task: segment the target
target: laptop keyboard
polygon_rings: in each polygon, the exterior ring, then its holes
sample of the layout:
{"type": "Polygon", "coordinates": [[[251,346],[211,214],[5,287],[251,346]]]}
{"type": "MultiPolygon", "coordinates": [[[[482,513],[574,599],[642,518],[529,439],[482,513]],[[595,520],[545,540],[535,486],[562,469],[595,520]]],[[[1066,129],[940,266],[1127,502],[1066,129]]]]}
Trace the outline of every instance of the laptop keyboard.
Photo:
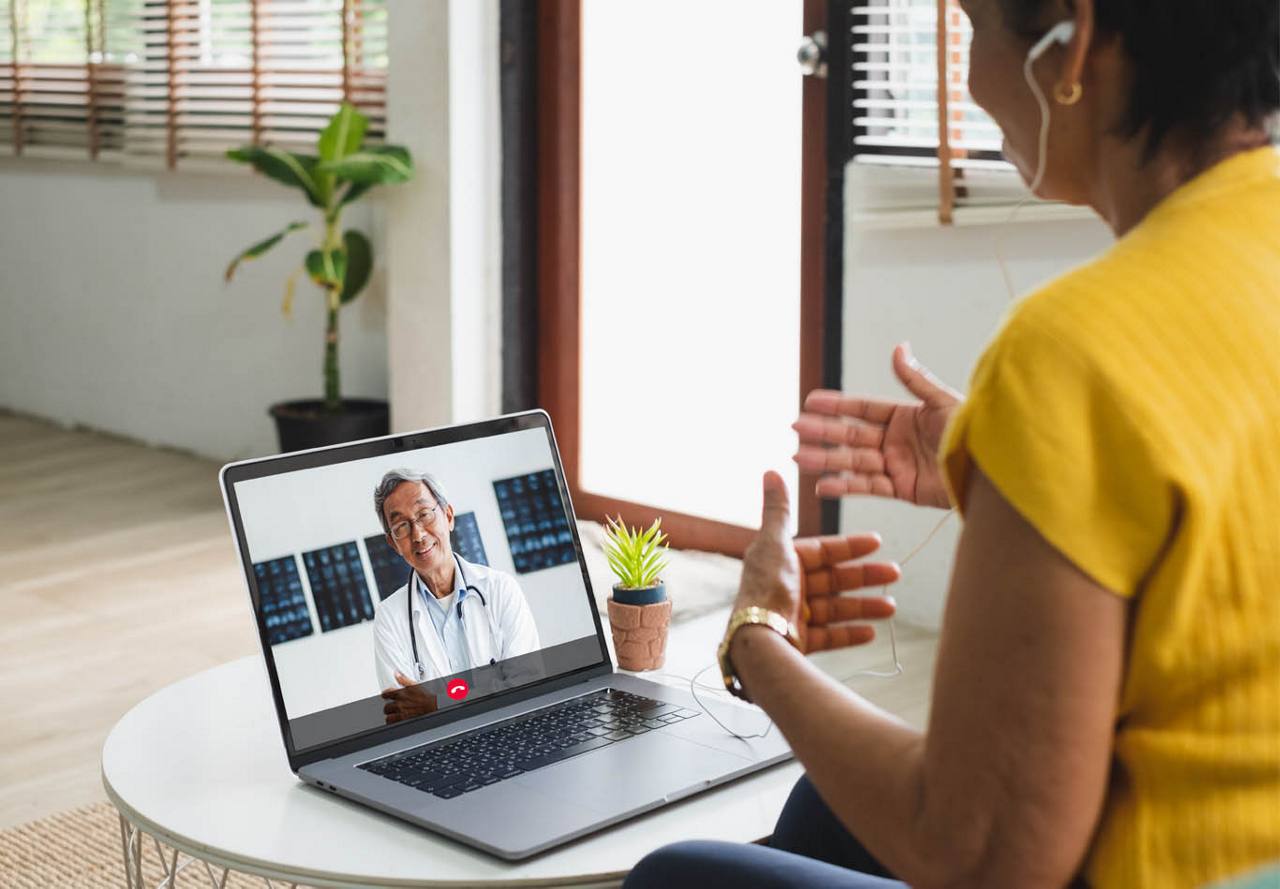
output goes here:
{"type": "Polygon", "coordinates": [[[417,747],[359,765],[361,769],[435,795],[447,799],[595,750],[698,715],[695,711],[620,690],[606,689],[479,729],[451,739],[417,747]]]}

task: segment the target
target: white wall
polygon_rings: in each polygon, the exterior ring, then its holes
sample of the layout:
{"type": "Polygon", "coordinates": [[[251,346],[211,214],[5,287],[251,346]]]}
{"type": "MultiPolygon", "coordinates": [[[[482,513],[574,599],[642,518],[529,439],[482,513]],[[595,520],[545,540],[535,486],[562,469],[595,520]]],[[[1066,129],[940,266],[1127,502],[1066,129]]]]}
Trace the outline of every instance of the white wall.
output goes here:
{"type": "MultiPolygon", "coordinates": [[[[244,266],[231,286],[223,283],[225,265],[244,248],[293,220],[311,218],[306,201],[284,186],[251,176],[229,163],[225,174],[151,172],[80,162],[0,160],[0,406],[69,423],[78,423],[224,460],[275,451],[274,426],[264,411],[273,401],[320,395],[323,323],[318,292],[304,277],[298,286],[292,321],[282,317],[280,308],[285,278],[300,264],[310,233],[299,232],[268,256],[244,266]]],[[[346,394],[384,398],[387,392],[385,309],[380,275],[368,291],[343,314],[342,369],[346,394]]],[[[380,238],[373,209],[356,206],[345,221],[380,238]]]]}
{"type": "MultiPolygon", "coordinates": [[[[1037,208],[1027,207],[1013,225],[979,224],[944,227],[929,223],[897,227],[847,226],[845,246],[843,388],[848,391],[898,399],[910,398],[893,376],[889,358],[895,343],[909,339],[917,358],[951,386],[965,392],[971,370],[1011,302],[996,256],[999,248],[1006,260],[1016,295],[1021,295],[1105,249],[1111,242],[1110,230],[1092,218],[1054,221],[1036,217],[1037,208]]],[[[960,521],[957,514],[904,570],[904,579],[892,589],[904,619],[930,627],[939,626],[960,521]]],[[[871,498],[848,498],[841,503],[841,529],[847,533],[871,529],[883,534],[883,557],[901,560],[929,534],[944,513],[871,498]]],[[[855,196],[846,190],[849,212],[858,213],[855,196]]]]}
{"type": "MultiPolygon", "coordinates": [[[[529,603],[543,648],[560,644],[595,633],[591,609],[577,563],[516,575],[492,481],[551,468],[554,462],[544,431],[536,429],[415,452],[396,454],[315,470],[308,470],[247,481],[235,487],[252,561],[260,562],[355,540],[363,553],[363,538],[382,532],[372,504],[372,491],[384,472],[397,466],[428,471],[439,479],[456,513],[474,512],[490,566],[515,576],[529,603]]],[[[297,565],[315,630],[313,635],[278,644],[273,649],[288,714],[291,718],[379,694],[375,671],[372,621],[321,633],[305,569],[299,557],[297,565]]],[[[366,561],[366,584],[376,604],[378,594],[366,561]]]]}
{"type": "Polygon", "coordinates": [[[416,159],[416,180],[387,196],[389,265],[389,356],[393,430],[410,430],[498,414],[500,402],[501,269],[498,50],[498,0],[390,0],[390,67],[388,87],[389,141],[408,146],[416,159]]]}

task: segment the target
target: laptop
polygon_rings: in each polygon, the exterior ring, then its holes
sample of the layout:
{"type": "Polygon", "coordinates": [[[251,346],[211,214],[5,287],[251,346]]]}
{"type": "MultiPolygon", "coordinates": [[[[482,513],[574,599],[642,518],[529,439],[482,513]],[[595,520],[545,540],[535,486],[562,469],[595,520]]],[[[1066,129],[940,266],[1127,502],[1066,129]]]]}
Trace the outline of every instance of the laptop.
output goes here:
{"type": "Polygon", "coordinates": [[[254,613],[289,767],[306,783],[508,860],[522,859],[791,758],[780,731],[746,739],[733,736],[759,734],[766,720],[759,711],[728,698],[699,694],[616,670],[606,645],[550,420],[542,410],[473,423],[228,464],[219,478],[254,613]]]}

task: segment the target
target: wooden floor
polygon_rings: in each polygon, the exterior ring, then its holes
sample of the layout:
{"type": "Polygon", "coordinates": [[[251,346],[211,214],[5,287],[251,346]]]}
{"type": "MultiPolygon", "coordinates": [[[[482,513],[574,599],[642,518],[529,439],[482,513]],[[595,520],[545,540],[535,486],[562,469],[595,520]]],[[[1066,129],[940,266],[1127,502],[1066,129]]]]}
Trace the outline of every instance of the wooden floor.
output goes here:
{"type": "MultiPolygon", "coordinates": [[[[104,798],[99,771],[100,751],[108,731],[127,710],[155,690],[191,674],[259,650],[241,575],[217,486],[217,464],[91,432],[68,430],[0,411],[0,829],[104,798]]],[[[832,669],[835,676],[918,727],[927,714],[935,642],[934,635],[899,626],[899,649],[908,672],[889,680],[851,676],[851,670],[832,669]]],[[[881,640],[840,667],[884,668],[889,650],[881,640]]]]}
{"type": "Polygon", "coordinates": [[[134,703],[177,679],[258,650],[241,572],[229,535],[216,480],[218,465],[189,456],[0,413],[0,829],[104,797],[99,770],[100,748],[110,728],[134,703]]]}

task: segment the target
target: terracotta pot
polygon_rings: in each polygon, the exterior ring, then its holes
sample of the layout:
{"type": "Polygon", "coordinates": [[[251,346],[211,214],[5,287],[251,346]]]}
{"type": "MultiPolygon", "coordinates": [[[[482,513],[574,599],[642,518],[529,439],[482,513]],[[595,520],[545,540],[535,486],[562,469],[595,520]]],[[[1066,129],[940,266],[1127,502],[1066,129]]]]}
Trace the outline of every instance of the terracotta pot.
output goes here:
{"type": "Polygon", "coordinates": [[[647,605],[633,605],[621,603],[610,597],[607,604],[611,630],[619,667],[624,670],[637,671],[659,669],[665,661],[665,650],[673,605],[669,599],[647,605]]]}

